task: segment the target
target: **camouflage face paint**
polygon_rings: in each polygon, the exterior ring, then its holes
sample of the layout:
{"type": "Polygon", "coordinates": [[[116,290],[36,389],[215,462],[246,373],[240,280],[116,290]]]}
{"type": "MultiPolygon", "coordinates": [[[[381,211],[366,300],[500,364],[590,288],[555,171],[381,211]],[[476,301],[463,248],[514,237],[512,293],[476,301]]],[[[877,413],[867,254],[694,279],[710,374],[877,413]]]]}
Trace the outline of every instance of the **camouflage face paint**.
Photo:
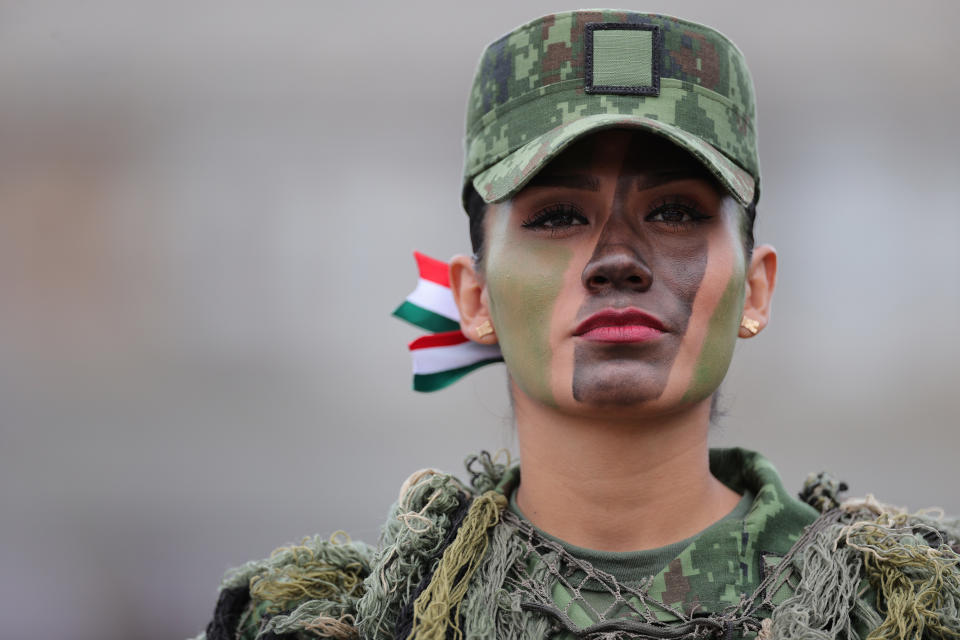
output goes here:
{"type": "Polygon", "coordinates": [[[731,209],[726,212],[728,241],[733,248],[733,252],[723,252],[730,256],[730,275],[723,292],[711,315],[703,342],[687,390],[683,396],[682,401],[693,402],[706,398],[716,391],[728,370],[732,357],[742,313],[745,294],[745,257],[742,242],[742,212],[731,209]]]}
{"type": "Polygon", "coordinates": [[[491,315],[507,368],[515,384],[530,397],[550,406],[556,405],[551,386],[552,351],[550,343],[550,327],[553,307],[563,285],[563,278],[572,256],[570,249],[549,240],[524,233],[520,227],[511,223],[511,208],[508,203],[489,210],[487,216],[492,216],[485,265],[485,274],[491,315]]]}
{"type": "Polygon", "coordinates": [[[578,313],[579,321],[604,308],[634,307],[653,314],[663,321],[670,331],[653,342],[627,343],[578,342],[574,352],[573,397],[578,401],[601,406],[629,405],[659,398],[666,388],[672,366],[684,338],[695,298],[700,287],[707,263],[707,235],[701,232],[671,234],[656,231],[645,219],[649,209],[635,210],[643,191],[657,185],[658,176],[677,174],[686,178],[702,176],[702,169],[686,153],[658,139],[636,134],[632,140],[621,167],[611,210],[594,251],[584,270],[584,276],[597,275],[607,278],[613,284],[607,290],[590,294],[578,313]],[[628,282],[616,283],[616,266],[648,270],[652,281],[648,288],[633,286],[628,282]]]}
{"type": "Polygon", "coordinates": [[[742,273],[734,273],[730,278],[722,296],[711,316],[707,333],[687,391],[683,397],[683,401],[694,401],[707,397],[715,391],[725,375],[731,361],[743,305],[744,291],[742,273]]]}

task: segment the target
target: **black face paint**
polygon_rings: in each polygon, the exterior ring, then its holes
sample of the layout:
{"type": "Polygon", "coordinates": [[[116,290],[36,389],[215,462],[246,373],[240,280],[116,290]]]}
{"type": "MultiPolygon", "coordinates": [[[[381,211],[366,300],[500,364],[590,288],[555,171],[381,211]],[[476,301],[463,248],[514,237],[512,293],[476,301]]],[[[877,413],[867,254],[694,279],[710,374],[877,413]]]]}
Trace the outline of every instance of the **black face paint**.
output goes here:
{"type": "Polygon", "coordinates": [[[695,299],[707,265],[707,233],[658,233],[646,218],[650,210],[632,211],[629,203],[636,200],[636,190],[657,185],[659,174],[668,182],[672,176],[700,177],[704,172],[700,165],[686,153],[664,141],[646,135],[635,135],[631,141],[618,179],[610,213],[582,277],[588,296],[578,314],[579,322],[604,309],[634,308],[652,314],[662,321],[667,331],[654,341],[619,343],[581,341],[575,346],[572,391],[574,400],[600,406],[629,405],[658,398],[663,392],[687,328],[695,299]]]}

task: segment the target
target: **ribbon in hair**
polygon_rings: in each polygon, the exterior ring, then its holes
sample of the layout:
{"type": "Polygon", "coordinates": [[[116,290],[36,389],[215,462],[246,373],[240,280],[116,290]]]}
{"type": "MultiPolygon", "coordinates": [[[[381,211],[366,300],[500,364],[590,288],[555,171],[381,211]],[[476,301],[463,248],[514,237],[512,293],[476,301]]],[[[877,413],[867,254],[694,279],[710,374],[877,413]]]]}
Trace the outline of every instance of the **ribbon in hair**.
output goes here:
{"type": "Polygon", "coordinates": [[[416,288],[395,311],[393,315],[432,333],[414,340],[408,345],[413,361],[413,389],[422,392],[436,391],[450,385],[468,373],[484,365],[504,361],[498,345],[485,345],[470,341],[461,331],[459,314],[450,288],[449,264],[414,251],[419,273],[419,278],[416,288]]]}

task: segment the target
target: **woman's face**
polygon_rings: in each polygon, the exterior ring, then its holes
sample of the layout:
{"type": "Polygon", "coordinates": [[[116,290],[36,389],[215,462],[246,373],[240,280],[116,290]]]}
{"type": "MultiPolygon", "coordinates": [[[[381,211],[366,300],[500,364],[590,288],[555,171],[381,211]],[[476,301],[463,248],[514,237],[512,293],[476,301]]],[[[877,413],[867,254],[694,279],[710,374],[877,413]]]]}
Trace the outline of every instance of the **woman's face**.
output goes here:
{"type": "Polygon", "coordinates": [[[670,411],[708,398],[719,385],[729,365],[743,308],[746,261],[741,230],[742,207],[718,188],[695,158],[668,142],[648,134],[611,129],[584,138],[555,159],[509,202],[490,206],[486,216],[485,299],[515,390],[542,404],[570,410],[635,410],[670,411]]]}

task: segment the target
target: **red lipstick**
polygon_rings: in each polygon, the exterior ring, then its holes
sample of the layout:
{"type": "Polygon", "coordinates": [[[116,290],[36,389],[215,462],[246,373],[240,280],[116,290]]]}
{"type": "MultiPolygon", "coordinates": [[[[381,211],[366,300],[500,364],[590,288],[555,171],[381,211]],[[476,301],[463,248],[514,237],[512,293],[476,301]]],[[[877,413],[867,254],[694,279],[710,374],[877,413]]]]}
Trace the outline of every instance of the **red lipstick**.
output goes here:
{"type": "Polygon", "coordinates": [[[667,331],[661,321],[655,317],[638,309],[632,307],[621,309],[606,309],[592,315],[582,322],[574,331],[574,335],[589,341],[615,343],[633,343],[651,341],[667,331]]]}

